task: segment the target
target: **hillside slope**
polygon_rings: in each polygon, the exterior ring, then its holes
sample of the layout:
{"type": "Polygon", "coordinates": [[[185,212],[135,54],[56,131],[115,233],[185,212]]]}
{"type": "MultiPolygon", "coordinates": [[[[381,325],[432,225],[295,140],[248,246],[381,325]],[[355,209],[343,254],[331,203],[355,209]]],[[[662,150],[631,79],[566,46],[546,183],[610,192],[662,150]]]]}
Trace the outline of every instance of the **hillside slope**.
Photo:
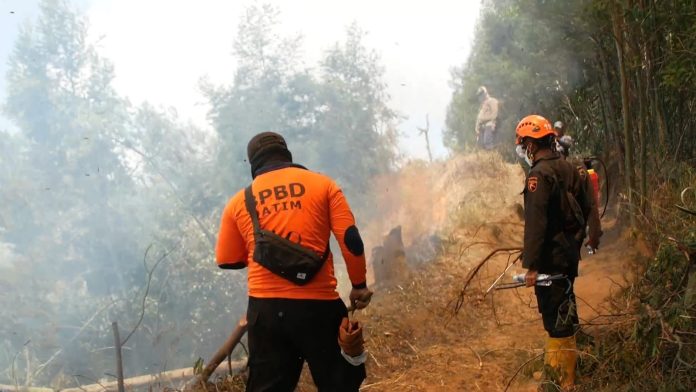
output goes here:
{"type": "MultiPolygon", "coordinates": [[[[478,274],[465,294],[463,306],[457,316],[453,316],[453,303],[470,269],[494,249],[521,246],[523,223],[519,216],[523,173],[519,166],[503,163],[496,154],[480,153],[456,158],[444,164],[403,170],[397,183],[403,189],[419,189],[420,200],[408,199],[408,192],[393,192],[400,195],[390,218],[403,226],[405,246],[420,233],[409,232],[409,222],[428,222],[439,225],[439,232],[443,237],[442,253],[426,266],[411,270],[398,282],[382,289],[378,283],[375,298],[368,309],[354,316],[365,323],[370,353],[368,377],[361,390],[383,391],[504,391],[511,378],[515,376],[509,390],[536,390],[537,385],[527,368],[515,375],[524,364],[543,353],[544,334],[532,289],[523,288],[492,292],[484,298],[483,293],[505,269],[508,258],[505,252],[491,259],[478,274]],[[429,219],[422,211],[425,206],[433,212],[429,219]]],[[[605,219],[603,242],[597,255],[585,256],[581,264],[581,275],[576,284],[580,317],[585,325],[584,331],[592,335],[613,312],[606,299],[627,280],[632,261],[641,254],[635,246],[628,246],[612,219],[605,219]]],[[[524,269],[514,265],[503,280],[509,281],[513,273],[524,269]]],[[[590,356],[581,356],[581,360],[591,360],[590,356]]],[[[303,385],[300,390],[313,390],[303,385]]]]}
{"type": "MultiPolygon", "coordinates": [[[[360,390],[370,391],[536,391],[539,384],[532,373],[540,367],[545,335],[532,289],[522,288],[485,293],[513,258],[505,251],[490,259],[477,274],[463,296],[461,309],[455,315],[454,307],[469,271],[496,248],[521,248],[523,231],[521,190],[525,181],[521,166],[504,163],[497,153],[477,152],[434,164],[414,163],[403,167],[399,172],[376,180],[373,192],[375,214],[363,230],[368,249],[381,244],[383,236],[396,226],[400,226],[406,257],[389,270],[393,275],[389,281],[369,281],[376,292],[370,307],[351,316],[364,323],[368,351],[368,377],[360,390]],[[422,238],[439,237],[438,252],[429,259],[420,254],[415,263],[409,253],[420,253],[422,238]]],[[[580,341],[580,361],[593,361],[586,342],[621,311],[608,299],[629,281],[634,263],[644,252],[623,234],[612,217],[603,219],[604,234],[599,252],[582,260],[576,290],[584,336],[580,341]]],[[[296,390],[302,392],[317,391],[306,368],[296,390]]],[[[234,383],[218,384],[219,390],[243,390],[238,378],[234,383]]],[[[510,281],[512,275],[525,271],[518,265],[513,265],[501,281],[510,281]]],[[[581,385],[588,376],[579,372],[577,383],[581,385]]]]}

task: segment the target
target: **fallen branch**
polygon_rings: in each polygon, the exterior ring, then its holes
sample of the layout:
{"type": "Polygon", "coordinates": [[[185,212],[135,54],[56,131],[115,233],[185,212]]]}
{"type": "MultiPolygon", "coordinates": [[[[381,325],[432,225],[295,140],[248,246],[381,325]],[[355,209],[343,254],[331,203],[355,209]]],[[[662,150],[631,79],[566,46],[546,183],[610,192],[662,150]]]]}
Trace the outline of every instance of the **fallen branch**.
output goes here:
{"type": "Polygon", "coordinates": [[[458,294],[456,298],[448,303],[448,308],[453,301],[455,302],[452,313],[453,317],[457,315],[464,303],[465,292],[469,286],[473,279],[479,271],[485,264],[488,261],[492,258],[497,254],[503,252],[507,252],[510,254],[522,253],[522,248],[516,247],[511,248],[499,248],[494,250],[488,255],[480,262],[470,271],[465,279],[464,285],[458,294]]]}
{"type": "MultiPolygon", "coordinates": [[[[234,349],[241,340],[243,336],[247,331],[247,321],[246,316],[243,316],[237,324],[237,326],[233,331],[225,342],[213,356],[206,366],[198,376],[195,381],[198,385],[200,383],[205,384],[211,375],[218,367],[224,359],[230,357],[234,349]]],[[[228,364],[231,372],[231,360],[228,364]]]]}
{"type": "Polygon", "coordinates": [[[505,387],[504,392],[506,392],[509,388],[511,386],[512,382],[523,368],[533,361],[539,358],[544,356],[544,352],[541,353],[532,357],[526,361],[520,366],[518,368],[513,375],[509,380],[505,387]]]}

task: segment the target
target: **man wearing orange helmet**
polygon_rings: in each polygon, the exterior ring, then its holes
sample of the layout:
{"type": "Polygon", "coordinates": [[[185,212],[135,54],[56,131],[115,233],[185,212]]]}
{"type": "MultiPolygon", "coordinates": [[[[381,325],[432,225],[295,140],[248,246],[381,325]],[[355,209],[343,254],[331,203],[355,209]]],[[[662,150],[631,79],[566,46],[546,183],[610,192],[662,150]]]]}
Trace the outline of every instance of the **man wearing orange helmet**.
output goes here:
{"type": "Polygon", "coordinates": [[[591,206],[589,193],[574,166],[560,157],[554,148],[556,135],[549,121],[539,115],[530,115],[520,121],[516,129],[516,143],[531,168],[527,176],[524,194],[525,217],[523,267],[528,269],[524,281],[528,287],[534,286],[539,309],[548,338],[546,343],[545,364],[558,372],[561,385],[568,388],[574,384],[576,356],[575,330],[573,321],[577,318],[573,290],[573,282],[578,273],[579,249],[585,234],[585,217],[589,215],[591,206]],[[563,278],[547,281],[548,285],[537,284],[537,277],[542,274],[563,278]]]}

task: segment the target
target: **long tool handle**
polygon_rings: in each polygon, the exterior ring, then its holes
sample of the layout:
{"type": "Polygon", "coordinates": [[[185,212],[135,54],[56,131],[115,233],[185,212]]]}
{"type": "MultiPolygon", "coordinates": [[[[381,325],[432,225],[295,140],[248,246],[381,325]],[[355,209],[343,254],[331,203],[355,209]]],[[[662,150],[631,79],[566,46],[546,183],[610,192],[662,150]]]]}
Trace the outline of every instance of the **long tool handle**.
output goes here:
{"type": "Polygon", "coordinates": [[[522,287],[526,285],[525,283],[514,282],[512,283],[506,283],[495,286],[495,290],[500,290],[516,288],[522,287]]]}
{"type": "MultiPolygon", "coordinates": [[[[495,290],[499,290],[515,288],[526,286],[526,284],[524,281],[524,274],[519,274],[512,278],[516,281],[510,283],[506,283],[495,286],[495,290]]],[[[545,286],[550,285],[553,280],[567,279],[567,275],[561,274],[554,275],[548,275],[537,278],[536,285],[545,286]]]]}
{"type": "Polygon", "coordinates": [[[484,298],[498,283],[508,271],[520,258],[521,257],[517,257],[512,263],[508,265],[508,266],[498,277],[488,289],[487,289],[485,295],[484,293],[484,298]]]}

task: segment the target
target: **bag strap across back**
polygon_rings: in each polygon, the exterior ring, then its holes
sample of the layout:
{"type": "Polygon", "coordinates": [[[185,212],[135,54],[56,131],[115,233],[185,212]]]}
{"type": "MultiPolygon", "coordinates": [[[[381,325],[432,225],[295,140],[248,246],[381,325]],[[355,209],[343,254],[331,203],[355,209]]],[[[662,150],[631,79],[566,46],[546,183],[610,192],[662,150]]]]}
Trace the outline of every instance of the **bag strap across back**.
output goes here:
{"type": "Polygon", "coordinates": [[[250,184],[245,190],[245,204],[247,211],[251,217],[255,236],[260,231],[260,226],[256,209],[256,203],[253,194],[252,189],[250,184]]]}
{"type": "MultiPolygon", "coordinates": [[[[254,234],[255,239],[258,235],[262,235],[262,233],[256,208],[256,202],[254,198],[252,189],[252,185],[245,188],[245,205],[248,212],[251,218],[253,226],[254,234]]],[[[280,238],[286,241],[290,244],[299,247],[299,251],[313,251],[299,244],[278,236],[280,238]]],[[[328,241],[325,251],[321,258],[322,263],[328,258],[330,251],[330,247],[328,241]]]]}

